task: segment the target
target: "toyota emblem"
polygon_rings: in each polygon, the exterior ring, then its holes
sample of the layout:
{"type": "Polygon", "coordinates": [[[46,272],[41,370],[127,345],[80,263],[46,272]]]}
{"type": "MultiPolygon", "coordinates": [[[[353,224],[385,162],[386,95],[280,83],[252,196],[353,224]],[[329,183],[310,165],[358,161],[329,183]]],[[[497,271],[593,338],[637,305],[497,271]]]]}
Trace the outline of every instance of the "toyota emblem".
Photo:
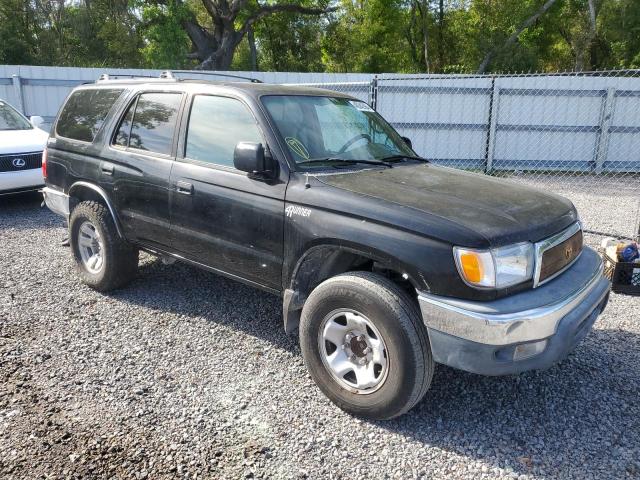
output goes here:
{"type": "Polygon", "coordinates": [[[26,161],[22,158],[16,158],[14,159],[13,159],[12,163],[15,168],[21,168],[25,167],[26,163],[26,161]]]}

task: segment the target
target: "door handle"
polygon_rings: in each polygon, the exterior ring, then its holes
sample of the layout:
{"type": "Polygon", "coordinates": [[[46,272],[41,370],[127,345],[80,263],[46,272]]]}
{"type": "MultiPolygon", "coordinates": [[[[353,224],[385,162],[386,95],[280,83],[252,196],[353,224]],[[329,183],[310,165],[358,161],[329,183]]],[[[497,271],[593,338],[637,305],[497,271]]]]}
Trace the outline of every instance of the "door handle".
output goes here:
{"type": "Polygon", "coordinates": [[[192,195],[193,193],[193,186],[191,183],[183,181],[178,181],[176,184],[176,188],[177,192],[186,195],[192,195]]]}
{"type": "Polygon", "coordinates": [[[102,164],[101,162],[101,172],[104,174],[109,175],[113,175],[114,171],[114,165],[110,163],[103,162],[102,164]]]}

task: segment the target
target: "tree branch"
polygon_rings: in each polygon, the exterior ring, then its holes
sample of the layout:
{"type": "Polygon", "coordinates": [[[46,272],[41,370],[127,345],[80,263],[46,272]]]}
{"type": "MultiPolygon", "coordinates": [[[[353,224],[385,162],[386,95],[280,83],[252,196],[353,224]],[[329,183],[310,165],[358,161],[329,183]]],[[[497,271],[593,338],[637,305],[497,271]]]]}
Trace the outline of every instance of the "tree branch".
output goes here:
{"type": "Polygon", "coordinates": [[[487,53],[479,67],[477,73],[481,74],[485,72],[491,61],[498,50],[506,48],[514,43],[522,33],[534,23],[552,7],[556,0],[547,0],[533,15],[525,20],[519,27],[506,41],[500,48],[494,48],[487,53]]]}
{"type": "Polygon", "coordinates": [[[293,4],[276,4],[274,5],[269,5],[261,6],[258,11],[247,18],[238,33],[244,36],[248,30],[254,24],[261,19],[265,17],[276,13],[283,12],[298,13],[308,15],[320,15],[336,11],[339,7],[321,8],[305,7],[293,4]]]}

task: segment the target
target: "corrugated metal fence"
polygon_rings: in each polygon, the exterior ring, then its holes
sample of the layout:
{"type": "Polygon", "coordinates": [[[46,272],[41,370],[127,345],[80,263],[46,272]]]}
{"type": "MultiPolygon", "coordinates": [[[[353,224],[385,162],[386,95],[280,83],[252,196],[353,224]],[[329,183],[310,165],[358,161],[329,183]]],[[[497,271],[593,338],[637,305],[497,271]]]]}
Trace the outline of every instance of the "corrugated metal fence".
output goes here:
{"type": "MultiPolygon", "coordinates": [[[[218,72],[253,77],[269,83],[313,85],[346,93],[367,101],[403,134],[411,139],[417,152],[437,163],[507,177],[568,196],[577,204],[590,229],[617,236],[633,237],[638,231],[640,211],[640,70],[587,73],[518,75],[394,75],[258,72],[218,72]]],[[[50,123],[69,91],[78,84],[94,81],[102,74],[159,76],[160,70],[9,66],[0,66],[0,96],[28,115],[41,115],[50,123]]]]}

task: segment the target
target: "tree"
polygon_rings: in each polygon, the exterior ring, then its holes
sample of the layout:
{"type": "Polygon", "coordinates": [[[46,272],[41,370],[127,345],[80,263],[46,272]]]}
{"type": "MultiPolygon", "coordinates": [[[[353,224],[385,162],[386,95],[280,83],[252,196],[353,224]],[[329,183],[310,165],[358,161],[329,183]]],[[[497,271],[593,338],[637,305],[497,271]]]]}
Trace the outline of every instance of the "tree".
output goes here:
{"type": "MultiPolygon", "coordinates": [[[[261,70],[312,72],[313,71],[323,71],[325,67],[322,62],[321,42],[326,24],[326,19],[319,16],[303,16],[293,13],[284,13],[264,19],[255,24],[256,50],[256,62],[261,70]]],[[[251,50],[251,42],[249,42],[249,54],[251,50]]]]}
{"type": "Polygon", "coordinates": [[[407,38],[411,47],[411,54],[413,59],[417,64],[421,64],[422,68],[428,73],[430,72],[429,45],[429,26],[430,22],[429,13],[429,0],[412,0],[410,6],[410,12],[409,16],[410,20],[407,38]]]}
{"type": "Polygon", "coordinates": [[[189,57],[197,59],[200,63],[197,68],[201,69],[228,70],[231,66],[234,54],[239,44],[256,23],[265,18],[275,14],[285,12],[309,15],[322,15],[336,10],[325,3],[308,7],[301,4],[285,3],[277,3],[264,5],[256,4],[251,6],[248,0],[201,0],[211,22],[211,29],[205,28],[194,15],[182,22],[183,26],[192,42],[194,50],[189,57]]]}
{"type": "Polygon", "coordinates": [[[340,16],[330,24],[322,43],[323,53],[323,61],[328,71],[349,72],[386,72],[415,70],[415,64],[409,54],[411,48],[406,36],[408,14],[406,0],[343,0],[340,16]]]}
{"type": "Polygon", "coordinates": [[[504,49],[514,44],[522,33],[533,24],[552,7],[556,0],[546,0],[535,12],[534,14],[530,16],[523,22],[519,26],[507,39],[501,47],[491,49],[484,57],[478,68],[477,73],[484,73],[495,55],[498,48],[504,49]]]}

